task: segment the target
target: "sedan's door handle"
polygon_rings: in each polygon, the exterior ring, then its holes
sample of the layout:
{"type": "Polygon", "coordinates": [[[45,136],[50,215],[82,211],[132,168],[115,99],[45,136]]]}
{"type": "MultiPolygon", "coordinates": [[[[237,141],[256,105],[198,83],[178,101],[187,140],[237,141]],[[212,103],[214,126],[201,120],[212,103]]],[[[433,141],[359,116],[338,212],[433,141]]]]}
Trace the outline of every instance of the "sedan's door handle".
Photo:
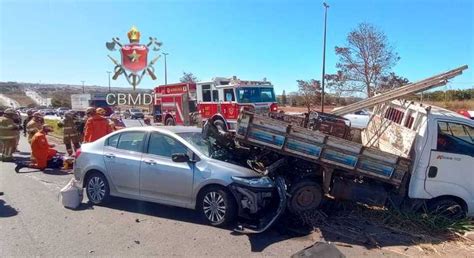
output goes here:
{"type": "Polygon", "coordinates": [[[155,165],[158,163],[156,161],[152,160],[146,160],[143,162],[149,165],[155,165]]]}
{"type": "Polygon", "coordinates": [[[110,159],[115,158],[115,155],[111,153],[108,153],[104,155],[105,157],[110,159]]]}

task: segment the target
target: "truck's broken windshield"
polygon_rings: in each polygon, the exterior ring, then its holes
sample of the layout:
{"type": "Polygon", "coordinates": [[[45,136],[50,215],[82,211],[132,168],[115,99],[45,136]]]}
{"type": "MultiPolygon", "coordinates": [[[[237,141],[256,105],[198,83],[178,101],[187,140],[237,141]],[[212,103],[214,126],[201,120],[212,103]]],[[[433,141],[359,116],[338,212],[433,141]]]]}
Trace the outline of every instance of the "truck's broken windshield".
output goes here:
{"type": "Polygon", "coordinates": [[[251,87],[246,87],[244,88],[238,88],[237,91],[237,101],[240,103],[250,103],[271,102],[275,102],[275,96],[273,88],[251,87]]]}

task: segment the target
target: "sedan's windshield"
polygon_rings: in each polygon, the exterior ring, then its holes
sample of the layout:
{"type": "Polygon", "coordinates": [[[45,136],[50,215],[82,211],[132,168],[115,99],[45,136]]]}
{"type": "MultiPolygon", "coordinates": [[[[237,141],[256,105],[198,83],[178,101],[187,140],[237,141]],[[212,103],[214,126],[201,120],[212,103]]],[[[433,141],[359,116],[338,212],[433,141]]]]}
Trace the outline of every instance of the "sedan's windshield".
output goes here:
{"type": "Polygon", "coordinates": [[[209,157],[210,155],[210,147],[208,143],[203,138],[201,132],[187,132],[183,133],[177,133],[177,134],[206,156],[209,157]]]}
{"type": "Polygon", "coordinates": [[[237,88],[236,93],[237,91],[237,101],[240,103],[250,103],[271,102],[275,102],[275,95],[273,89],[274,88],[252,87],[240,87],[242,88],[237,88]]]}
{"type": "Polygon", "coordinates": [[[131,109],[131,112],[138,113],[136,112],[141,112],[141,110],[139,109],[131,109]]]}

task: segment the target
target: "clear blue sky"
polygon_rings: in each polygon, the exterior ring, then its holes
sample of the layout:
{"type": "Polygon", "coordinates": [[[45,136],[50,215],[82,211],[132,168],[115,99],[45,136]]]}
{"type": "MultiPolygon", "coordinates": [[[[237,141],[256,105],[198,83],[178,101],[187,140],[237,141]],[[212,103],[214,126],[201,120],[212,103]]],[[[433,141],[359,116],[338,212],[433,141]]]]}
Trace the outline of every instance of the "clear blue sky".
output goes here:
{"type": "MultiPolygon", "coordinates": [[[[243,79],[260,79],[265,77],[274,83],[278,94],[284,89],[288,92],[296,90],[296,79],[321,79],[323,14],[322,1],[241,0],[237,1],[216,0],[196,1],[190,0],[146,1],[25,1],[0,0],[0,81],[11,81],[78,84],[85,79],[86,84],[107,85],[107,70],[114,68],[107,56],[110,52],[105,47],[105,42],[116,36],[126,41],[126,32],[135,24],[142,33],[142,44],[150,36],[154,36],[163,42],[163,50],[170,53],[168,57],[168,82],[176,82],[184,71],[194,73],[201,81],[217,76],[237,76],[243,79]]],[[[359,23],[366,22],[373,23],[385,32],[401,58],[394,71],[414,81],[465,64],[471,68],[446,88],[471,88],[474,84],[474,5],[472,0],[438,0],[384,1],[378,0],[328,1],[327,73],[335,72],[337,59],[334,53],[334,46],[344,44],[347,33],[359,23]]],[[[146,79],[140,84],[139,88],[151,88],[164,82],[163,59],[155,65],[159,77],[157,81],[146,79]]],[[[112,81],[113,86],[129,87],[122,76],[116,81],[112,81]]]]}

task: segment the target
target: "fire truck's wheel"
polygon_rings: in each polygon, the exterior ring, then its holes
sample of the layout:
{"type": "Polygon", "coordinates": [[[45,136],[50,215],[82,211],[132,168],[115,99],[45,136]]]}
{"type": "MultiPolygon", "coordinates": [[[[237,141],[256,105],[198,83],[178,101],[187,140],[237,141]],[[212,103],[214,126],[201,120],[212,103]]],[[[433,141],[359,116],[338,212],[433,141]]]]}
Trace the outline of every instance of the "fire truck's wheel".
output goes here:
{"type": "Polygon", "coordinates": [[[172,117],[168,117],[165,122],[165,125],[170,126],[174,126],[175,124],[175,122],[173,118],[172,117]]]}
{"type": "Polygon", "coordinates": [[[309,179],[304,179],[298,182],[297,182],[291,186],[289,192],[290,196],[288,202],[288,208],[290,212],[294,214],[298,214],[307,211],[317,209],[321,203],[323,196],[321,188],[318,183],[313,181],[309,179]]]}
{"type": "Polygon", "coordinates": [[[221,131],[227,131],[227,127],[225,126],[225,122],[220,119],[216,119],[214,122],[214,125],[221,131]]]}

